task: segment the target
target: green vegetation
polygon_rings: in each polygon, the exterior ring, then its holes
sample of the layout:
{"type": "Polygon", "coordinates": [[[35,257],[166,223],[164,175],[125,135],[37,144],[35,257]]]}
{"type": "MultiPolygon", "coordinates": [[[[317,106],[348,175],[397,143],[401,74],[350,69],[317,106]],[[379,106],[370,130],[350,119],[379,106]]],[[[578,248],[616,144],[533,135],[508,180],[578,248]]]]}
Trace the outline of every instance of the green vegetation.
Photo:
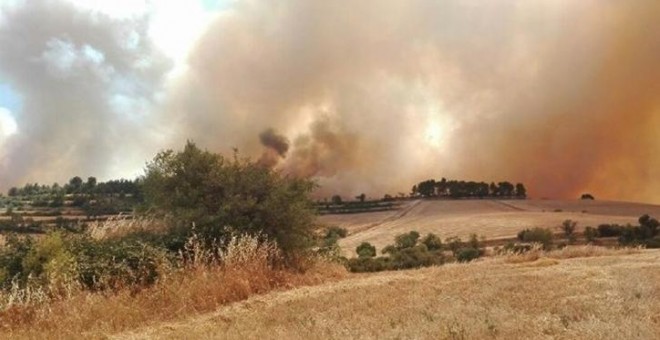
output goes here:
{"type": "Polygon", "coordinates": [[[173,233],[178,235],[170,246],[174,250],[180,249],[182,242],[193,233],[192,225],[209,246],[217,240],[229,239],[235,232],[251,235],[262,235],[277,242],[280,248],[288,254],[311,247],[314,243],[313,226],[315,211],[309,196],[315,184],[309,180],[283,176],[271,169],[245,159],[241,159],[235,154],[232,160],[200,149],[189,141],[181,152],[167,151],[159,153],[147,167],[143,183],[146,211],[171,216],[174,229],[173,233]]]}
{"type": "Polygon", "coordinates": [[[353,272],[372,272],[388,270],[398,270],[441,265],[449,261],[468,262],[484,255],[484,250],[476,235],[472,235],[468,241],[464,242],[457,238],[448,238],[445,247],[438,236],[430,233],[421,239],[419,233],[415,231],[395,236],[394,244],[386,246],[382,251],[385,256],[376,257],[376,248],[366,241],[356,248],[359,257],[347,260],[347,267],[353,272]]]}
{"type": "Polygon", "coordinates": [[[537,227],[532,229],[526,229],[518,233],[517,237],[520,241],[528,243],[537,243],[542,245],[543,249],[548,250],[552,247],[553,241],[553,235],[551,230],[537,227]]]}
{"type": "MultiPolygon", "coordinates": [[[[203,260],[217,264],[230,241],[239,236],[277,245],[279,253],[283,254],[284,266],[297,266],[296,260],[313,250],[316,240],[313,220],[315,213],[313,203],[308,197],[315,184],[308,180],[290,178],[236,155],[230,160],[216,154],[201,150],[189,141],[182,152],[169,151],[160,152],[147,167],[145,176],[136,182],[120,182],[98,183],[91,177],[86,183],[76,176],[61,190],[74,198],[81,198],[86,201],[104,192],[112,197],[121,188],[138,188],[133,184],[140,183],[141,192],[131,191],[132,196],[144,198],[140,213],[158,217],[163,227],[157,230],[138,229],[126,231],[123,235],[96,239],[69,224],[61,217],[45,236],[39,238],[9,235],[5,246],[0,251],[0,287],[5,289],[49,287],[49,294],[58,294],[57,287],[77,287],[93,291],[147,286],[156,282],[165,269],[203,260]]],[[[0,228],[13,231],[44,231],[37,224],[11,211],[12,221],[2,221],[0,228]]],[[[346,230],[332,227],[326,235],[327,243],[336,245],[337,238],[345,236],[346,230]]],[[[10,192],[12,196],[47,189],[37,185],[30,185],[21,189],[13,188],[10,192]]]]}

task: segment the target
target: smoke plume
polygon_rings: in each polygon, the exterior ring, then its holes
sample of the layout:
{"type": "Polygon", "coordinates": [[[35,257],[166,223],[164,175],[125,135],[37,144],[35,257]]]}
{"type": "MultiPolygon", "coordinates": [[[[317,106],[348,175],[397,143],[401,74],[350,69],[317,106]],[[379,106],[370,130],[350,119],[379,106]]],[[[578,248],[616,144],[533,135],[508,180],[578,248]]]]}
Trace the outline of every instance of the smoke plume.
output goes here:
{"type": "Polygon", "coordinates": [[[499,1],[367,0],[363,1],[243,0],[217,15],[190,52],[185,70],[176,79],[162,80],[168,66],[150,44],[144,28],[148,17],[118,22],[101,18],[91,19],[55,1],[36,1],[39,5],[9,12],[0,23],[0,70],[26,99],[18,124],[20,133],[6,143],[2,169],[13,180],[36,180],[53,173],[84,171],[109,173],[115,161],[127,152],[144,155],[164,147],[178,147],[188,138],[213,151],[226,152],[232,147],[286,173],[320,178],[321,195],[334,194],[377,196],[405,192],[418,180],[443,177],[475,180],[524,182],[533,197],[573,198],[586,191],[602,198],[660,202],[660,33],[660,3],[652,0],[614,1],[499,1]],[[111,105],[118,87],[131,105],[111,105]],[[149,113],[143,117],[136,113],[142,108],[149,113]]]}
{"type": "Polygon", "coordinates": [[[289,148],[289,142],[283,135],[279,135],[274,129],[270,128],[259,134],[259,139],[261,143],[266,149],[263,153],[258,162],[268,167],[274,167],[278,163],[280,159],[285,157],[289,148]]]}

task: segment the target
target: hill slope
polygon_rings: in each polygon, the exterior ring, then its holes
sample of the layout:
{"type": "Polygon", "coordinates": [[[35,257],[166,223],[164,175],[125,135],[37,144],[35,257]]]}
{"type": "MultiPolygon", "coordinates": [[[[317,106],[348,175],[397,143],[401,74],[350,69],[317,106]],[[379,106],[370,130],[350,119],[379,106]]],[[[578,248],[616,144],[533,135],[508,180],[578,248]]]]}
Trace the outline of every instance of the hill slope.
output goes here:
{"type": "Polygon", "coordinates": [[[597,201],[507,200],[418,200],[404,204],[401,210],[383,212],[340,215],[325,215],[320,218],[322,222],[328,225],[337,225],[348,229],[350,235],[339,242],[346,256],[353,256],[355,247],[366,240],[380,249],[391,243],[395,235],[415,230],[422,235],[430,232],[435,233],[442,238],[457,236],[465,238],[472,233],[491,239],[513,237],[522,229],[534,227],[556,228],[566,219],[578,221],[578,231],[587,226],[595,227],[603,223],[637,223],[637,219],[644,214],[660,217],[660,206],[636,203],[597,201]]]}
{"type": "Polygon", "coordinates": [[[500,259],[489,259],[474,263],[461,265],[456,264],[417,270],[353,276],[350,280],[258,296],[223,308],[214,313],[182,322],[165,324],[120,335],[116,338],[221,338],[226,339],[263,338],[310,339],[341,338],[408,338],[459,339],[488,338],[509,339],[513,338],[608,339],[660,339],[660,251],[645,251],[637,254],[559,260],[543,258],[534,262],[512,264],[500,259]]]}

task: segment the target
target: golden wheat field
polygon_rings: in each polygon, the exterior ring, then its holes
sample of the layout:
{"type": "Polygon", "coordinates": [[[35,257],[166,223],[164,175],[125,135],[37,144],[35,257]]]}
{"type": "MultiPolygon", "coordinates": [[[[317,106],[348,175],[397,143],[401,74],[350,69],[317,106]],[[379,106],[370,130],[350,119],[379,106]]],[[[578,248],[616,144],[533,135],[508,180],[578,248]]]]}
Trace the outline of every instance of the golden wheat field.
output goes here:
{"type": "Polygon", "coordinates": [[[635,224],[640,215],[647,214],[660,217],[660,206],[637,203],[580,200],[419,200],[405,203],[400,209],[386,212],[333,215],[325,215],[320,218],[321,222],[327,225],[334,225],[346,228],[349,233],[348,237],[339,241],[345,256],[354,256],[356,246],[365,241],[375,245],[379,250],[392,242],[395,235],[415,230],[423,235],[430,232],[443,238],[455,236],[465,238],[473,233],[491,239],[514,237],[522,229],[535,227],[554,228],[559,232],[559,227],[564,220],[570,219],[578,222],[578,231],[587,226],[595,227],[602,223],[635,224]]]}
{"type": "Polygon", "coordinates": [[[354,275],[343,281],[267,294],[223,307],[212,313],[182,321],[158,325],[115,335],[116,339],[182,338],[227,339],[346,339],[350,338],[417,339],[660,339],[660,251],[630,250],[599,250],[595,247],[577,247],[572,250],[555,251],[540,257],[516,256],[489,258],[469,264],[453,264],[425,269],[364,275],[354,275]]]}

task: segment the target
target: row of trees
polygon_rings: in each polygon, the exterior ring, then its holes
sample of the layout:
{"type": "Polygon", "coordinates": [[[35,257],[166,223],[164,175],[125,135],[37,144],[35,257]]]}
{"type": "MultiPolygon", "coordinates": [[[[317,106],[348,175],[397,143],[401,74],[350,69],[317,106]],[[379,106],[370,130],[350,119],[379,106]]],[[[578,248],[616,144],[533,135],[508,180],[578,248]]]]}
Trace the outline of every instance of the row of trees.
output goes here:
{"type": "Polygon", "coordinates": [[[527,198],[527,191],[523,183],[513,184],[507,181],[496,183],[492,182],[489,184],[484,182],[449,180],[443,178],[438,181],[431,179],[421,182],[413,186],[411,196],[419,196],[427,198],[434,197],[457,198],[484,198],[489,197],[512,198],[527,198]]]}
{"type": "Polygon", "coordinates": [[[89,177],[85,182],[80,176],[75,176],[68,181],[68,183],[63,186],[57,183],[50,185],[41,185],[38,183],[29,183],[21,187],[13,187],[8,190],[8,197],[53,195],[76,194],[99,195],[130,195],[137,196],[140,192],[140,187],[139,179],[131,180],[123,179],[115,180],[111,180],[104,182],[98,182],[95,177],[89,177]]]}

